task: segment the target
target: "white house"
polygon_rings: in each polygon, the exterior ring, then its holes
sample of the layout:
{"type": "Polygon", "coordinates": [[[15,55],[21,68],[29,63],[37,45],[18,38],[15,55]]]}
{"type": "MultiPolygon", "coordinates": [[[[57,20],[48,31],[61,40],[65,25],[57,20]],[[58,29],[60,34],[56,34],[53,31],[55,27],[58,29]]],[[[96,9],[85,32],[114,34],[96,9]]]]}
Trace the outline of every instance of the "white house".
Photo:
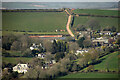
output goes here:
{"type": "Polygon", "coordinates": [[[120,33],[117,33],[117,35],[120,35],[120,33]]]}
{"type": "Polygon", "coordinates": [[[89,51],[87,50],[77,50],[75,54],[78,55],[78,54],[82,54],[83,56],[83,53],[87,53],[89,51]]]}
{"type": "Polygon", "coordinates": [[[29,69],[27,64],[17,64],[14,68],[13,66],[13,71],[17,71],[19,73],[26,73],[28,70],[29,69]]]}
{"type": "Polygon", "coordinates": [[[38,56],[36,57],[44,59],[45,58],[45,54],[38,54],[38,56]]]}

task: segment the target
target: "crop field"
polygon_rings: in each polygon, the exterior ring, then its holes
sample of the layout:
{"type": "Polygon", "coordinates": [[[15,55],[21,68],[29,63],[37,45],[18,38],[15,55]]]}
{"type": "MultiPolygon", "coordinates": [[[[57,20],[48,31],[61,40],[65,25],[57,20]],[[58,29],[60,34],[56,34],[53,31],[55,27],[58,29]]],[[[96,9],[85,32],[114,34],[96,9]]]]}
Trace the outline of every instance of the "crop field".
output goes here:
{"type": "Polygon", "coordinates": [[[21,57],[2,57],[2,62],[8,63],[17,64],[21,61],[27,63],[28,62],[32,59],[34,58],[21,57]]]}
{"type": "Polygon", "coordinates": [[[112,53],[101,58],[102,59],[104,59],[102,62],[96,65],[94,65],[94,69],[99,70],[106,70],[107,68],[111,71],[118,71],[118,66],[119,66],[118,62],[119,64],[118,59],[119,61],[118,56],[119,53],[117,52],[113,53],[112,53]]]}
{"type": "Polygon", "coordinates": [[[84,14],[97,15],[110,16],[118,16],[118,11],[116,10],[104,10],[90,9],[77,9],[73,11],[75,13],[84,14]]]}
{"type": "Polygon", "coordinates": [[[118,74],[108,73],[96,73],[92,72],[94,73],[90,72],[92,73],[76,73],[70,74],[59,78],[118,78],[118,74]]]}
{"type": "Polygon", "coordinates": [[[3,30],[6,30],[11,31],[15,30],[19,32],[19,31],[23,31],[38,32],[55,32],[56,28],[58,30],[66,30],[66,25],[68,16],[67,16],[65,12],[3,12],[2,20],[3,22],[3,30]]]}
{"type": "Polygon", "coordinates": [[[90,27],[88,26],[90,21],[97,21],[99,26],[101,27],[96,27],[96,29],[102,29],[106,27],[110,27],[114,26],[115,27],[118,29],[118,18],[112,18],[98,17],[94,17],[82,16],[78,16],[80,17],[75,17],[75,18],[74,22],[73,27],[77,27],[79,25],[85,25],[86,27],[90,27]]]}

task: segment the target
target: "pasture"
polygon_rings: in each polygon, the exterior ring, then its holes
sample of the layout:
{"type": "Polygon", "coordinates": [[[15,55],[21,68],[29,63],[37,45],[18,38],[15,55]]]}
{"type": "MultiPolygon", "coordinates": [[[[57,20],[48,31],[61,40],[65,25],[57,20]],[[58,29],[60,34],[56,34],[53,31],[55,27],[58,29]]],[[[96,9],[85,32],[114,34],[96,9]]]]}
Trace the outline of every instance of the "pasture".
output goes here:
{"type": "Polygon", "coordinates": [[[21,57],[2,57],[2,62],[14,64],[17,64],[22,61],[23,62],[27,63],[28,62],[32,59],[34,58],[21,57]]]}
{"type": "Polygon", "coordinates": [[[72,11],[75,13],[82,14],[84,14],[97,15],[110,16],[118,16],[118,11],[116,10],[106,10],[92,9],[77,9],[72,11]]]}
{"type": "Polygon", "coordinates": [[[56,28],[58,30],[66,30],[66,25],[68,16],[67,16],[65,12],[3,12],[2,16],[3,26],[3,30],[6,30],[11,31],[15,30],[19,32],[20,31],[25,32],[23,31],[38,32],[55,32],[56,28]]]}
{"type": "Polygon", "coordinates": [[[75,28],[80,25],[84,25],[89,28],[90,21],[91,22],[95,23],[94,22],[94,21],[98,21],[97,22],[99,26],[100,27],[96,27],[96,29],[98,29],[109,28],[113,26],[117,28],[117,30],[119,26],[118,23],[118,18],[109,18],[101,17],[97,17],[83,16],[78,16],[80,17],[75,17],[74,20],[73,28],[75,28]]]}
{"type": "Polygon", "coordinates": [[[113,53],[112,53],[101,58],[102,59],[104,59],[102,62],[96,65],[94,65],[94,69],[99,70],[106,70],[107,68],[111,71],[118,71],[118,66],[119,66],[118,62],[119,64],[118,59],[119,61],[118,56],[120,52],[115,52],[113,53]]]}
{"type": "Polygon", "coordinates": [[[88,73],[75,73],[69,74],[65,76],[59,78],[118,78],[118,74],[108,73],[97,73],[92,72],[88,73]]]}

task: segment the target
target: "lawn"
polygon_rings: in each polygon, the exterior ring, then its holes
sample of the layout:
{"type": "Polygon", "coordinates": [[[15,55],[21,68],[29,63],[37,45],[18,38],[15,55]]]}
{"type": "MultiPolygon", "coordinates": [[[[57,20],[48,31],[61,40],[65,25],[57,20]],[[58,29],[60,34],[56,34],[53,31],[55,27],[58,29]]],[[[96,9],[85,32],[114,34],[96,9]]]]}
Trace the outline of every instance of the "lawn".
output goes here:
{"type": "Polygon", "coordinates": [[[63,29],[66,30],[66,25],[68,16],[67,16],[65,12],[3,12],[2,14],[3,30],[13,31],[11,30],[26,31],[41,32],[54,32],[56,29],[59,30],[63,29]]]}
{"type": "Polygon", "coordinates": [[[11,51],[5,51],[9,53],[10,53],[11,56],[22,56],[24,54],[21,54],[21,51],[13,51],[9,50],[11,51]]]}
{"type": "Polygon", "coordinates": [[[76,73],[70,74],[59,78],[118,78],[118,74],[108,73],[96,73],[92,72],[90,73],[76,73]]]}
{"type": "Polygon", "coordinates": [[[17,64],[21,61],[26,63],[27,62],[28,62],[32,59],[34,58],[21,57],[2,57],[2,62],[8,63],[17,64]]]}
{"type": "Polygon", "coordinates": [[[102,29],[106,27],[112,27],[113,26],[117,28],[118,30],[118,18],[108,18],[98,17],[94,17],[82,16],[78,16],[80,17],[75,17],[74,23],[73,27],[77,27],[79,25],[85,25],[86,27],[90,27],[88,26],[91,20],[92,21],[97,21],[99,26],[101,27],[96,27],[96,29],[102,29]]]}
{"type": "Polygon", "coordinates": [[[104,10],[92,9],[77,9],[73,11],[74,13],[85,14],[100,15],[111,16],[118,16],[118,11],[116,10],[104,10]]]}
{"type": "Polygon", "coordinates": [[[99,70],[106,70],[107,67],[110,71],[118,71],[118,65],[119,67],[118,60],[118,55],[120,52],[118,53],[119,52],[115,52],[113,53],[112,53],[101,58],[102,59],[104,59],[102,62],[96,65],[94,65],[94,69],[99,70]]]}

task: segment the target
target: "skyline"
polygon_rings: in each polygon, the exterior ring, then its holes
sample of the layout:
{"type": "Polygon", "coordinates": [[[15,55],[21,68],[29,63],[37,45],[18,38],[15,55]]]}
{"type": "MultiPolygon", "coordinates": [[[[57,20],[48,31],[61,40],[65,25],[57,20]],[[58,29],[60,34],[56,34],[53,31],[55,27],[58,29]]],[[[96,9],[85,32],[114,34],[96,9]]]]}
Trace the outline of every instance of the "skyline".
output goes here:
{"type": "Polygon", "coordinates": [[[2,0],[2,2],[119,2],[120,0],[83,0],[85,1],[81,0],[2,0]]]}

